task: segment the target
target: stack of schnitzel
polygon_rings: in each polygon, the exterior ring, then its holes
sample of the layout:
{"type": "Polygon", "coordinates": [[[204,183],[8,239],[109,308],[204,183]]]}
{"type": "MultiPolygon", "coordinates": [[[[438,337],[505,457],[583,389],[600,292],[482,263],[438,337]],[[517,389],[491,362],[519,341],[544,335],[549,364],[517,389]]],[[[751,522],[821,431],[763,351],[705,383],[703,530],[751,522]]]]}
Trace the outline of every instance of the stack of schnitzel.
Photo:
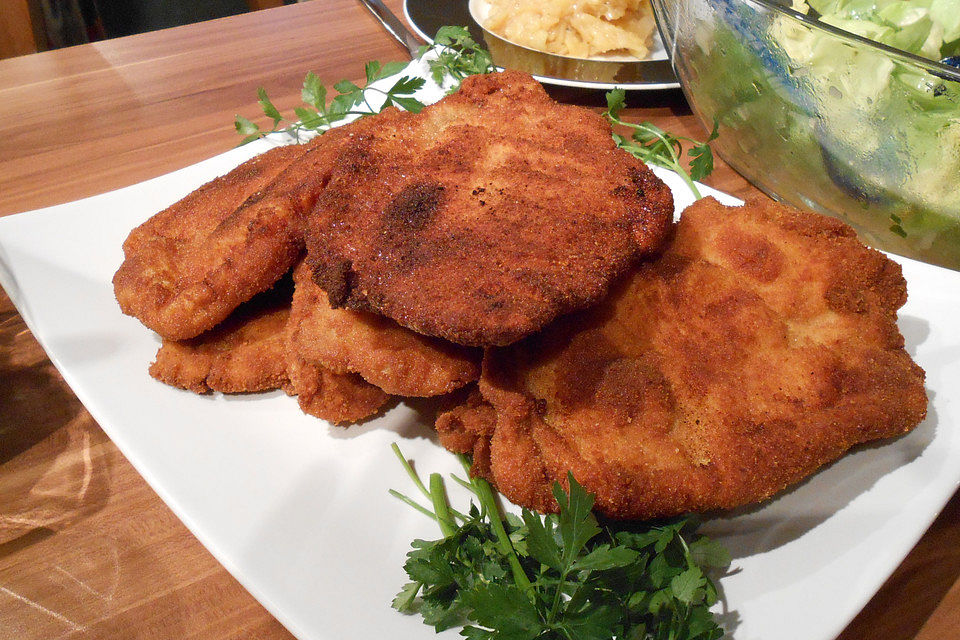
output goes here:
{"type": "Polygon", "coordinates": [[[468,78],[457,93],[416,114],[391,109],[327,133],[305,145],[271,150],[203,187],[134,230],[124,244],[125,260],[113,279],[121,310],[138,318],[165,339],[151,374],[170,384],[194,390],[251,391],[281,387],[298,397],[302,410],[335,423],[356,421],[373,414],[393,395],[435,397],[477,380],[483,347],[508,344],[534,332],[559,315],[594,304],[605,295],[610,282],[659,246],[669,229],[673,208],[670,190],[638,160],[616,148],[604,119],[587,110],[554,102],[530,76],[509,72],[468,78]],[[293,270],[293,285],[287,323],[257,297],[293,270]],[[278,358],[276,328],[282,326],[284,353],[278,358]]]}
{"type": "Polygon", "coordinates": [[[169,384],[201,393],[285,389],[310,414],[343,425],[375,415],[392,396],[433,397],[471,386],[462,403],[437,418],[440,442],[450,450],[473,454],[474,468],[514,502],[548,512],[557,508],[549,488],[572,474],[597,497],[596,509],[615,518],[645,518],[730,507],[763,499],[810,474],[858,443],[905,434],[923,419],[926,409],[923,371],[907,356],[895,319],[907,293],[898,265],[862,245],[843,223],[765,202],[730,209],[708,199],[688,209],[674,228],[671,192],[645,165],[614,146],[609,126],[593,112],[552,101],[532,78],[516,71],[468,77],[458,92],[416,114],[391,109],[329,132],[305,145],[273,149],[201,188],[131,232],[113,285],[121,307],[164,338],[150,375],[169,384]]]}

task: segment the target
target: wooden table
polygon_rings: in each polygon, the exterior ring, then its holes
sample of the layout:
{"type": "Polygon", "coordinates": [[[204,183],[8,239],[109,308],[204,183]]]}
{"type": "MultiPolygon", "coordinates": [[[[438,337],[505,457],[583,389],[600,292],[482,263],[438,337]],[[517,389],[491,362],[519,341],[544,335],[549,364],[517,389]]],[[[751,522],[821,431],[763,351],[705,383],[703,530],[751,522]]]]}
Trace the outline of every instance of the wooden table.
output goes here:
{"type": "MultiPolygon", "coordinates": [[[[199,544],[140,477],[84,409],[42,351],[5,294],[0,294],[0,638],[43,639],[60,638],[280,639],[292,637],[199,544]]],[[[231,124],[235,113],[257,115],[256,87],[265,86],[282,111],[299,103],[300,82],[311,69],[327,84],[345,77],[360,81],[365,60],[401,60],[405,53],[355,0],[318,0],[216,21],[95,44],[0,61],[0,216],[65,202],[151,178],[230,149],[238,141],[231,124]]],[[[914,638],[929,640],[960,637],[960,496],[955,496],[927,534],[841,637],[845,640],[914,638]]],[[[629,113],[676,132],[702,138],[703,132],[676,92],[629,113]]],[[[740,196],[757,192],[722,163],[707,182],[740,196]]],[[[401,0],[387,2],[397,11],[401,0]]]]}

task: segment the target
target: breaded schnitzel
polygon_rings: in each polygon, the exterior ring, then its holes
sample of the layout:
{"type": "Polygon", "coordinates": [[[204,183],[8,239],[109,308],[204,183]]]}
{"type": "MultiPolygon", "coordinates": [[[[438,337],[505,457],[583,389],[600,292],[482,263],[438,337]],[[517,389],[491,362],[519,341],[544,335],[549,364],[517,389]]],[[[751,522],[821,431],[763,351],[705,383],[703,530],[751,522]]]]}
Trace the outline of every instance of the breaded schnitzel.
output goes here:
{"type": "Polygon", "coordinates": [[[366,382],[358,374],[337,374],[314,362],[306,361],[293,354],[288,354],[287,366],[290,383],[286,390],[289,395],[296,395],[300,407],[303,412],[334,424],[341,424],[357,422],[376,414],[390,397],[380,389],[366,382]]]}
{"type": "Polygon", "coordinates": [[[668,229],[673,209],[670,190],[637,159],[614,146],[609,125],[598,115],[582,108],[555,103],[529,75],[508,71],[465,78],[459,91],[416,114],[390,109],[363,121],[377,124],[353,136],[310,218],[307,234],[308,257],[317,283],[328,293],[331,306],[378,312],[415,331],[465,345],[505,345],[539,329],[556,316],[592,304],[605,294],[610,281],[659,244],[668,229]]]}
{"type": "Polygon", "coordinates": [[[151,376],[167,384],[199,393],[218,391],[226,393],[254,392],[282,388],[287,384],[286,345],[285,333],[290,312],[291,285],[272,289],[256,296],[236,309],[228,319],[213,329],[186,341],[164,340],[149,371],[151,376]]]}
{"type": "Polygon", "coordinates": [[[307,362],[294,356],[289,349],[291,325],[291,299],[295,293],[292,278],[286,277],[269,290],[240,305],[224,322],[197,337],[183,341],[164,340],[149,371],[153,377],[167,384],[199,393],[218,391],[226,393],[253,392],[282,388],[290,395],[297,395],[301,408],[307,413],[335,424],[354,422],[373,415],[389,399],[386,393],[367,383],[354,373],[336,373],[318,363],[307,362]]]}
{"type": "Polygon", "coordinates": [[[222,321],[241,303],[269,287],[291,268],[303,249],[302,218],[310,210],[328,178],[342,141],[351,137],[347,127],[330,132],[306,144],[273,149],[245,163],[224,176],[210,182],[133,230],[124,245],[125,259],[113,278],[115,294],[124,313],[135,316],[166,339],[179,340],[192,338],[222,321]]]}
{"type": "Polygon", "coordinates": [[[305,320],[309,320],[310,308],[322,294],[311,280],[309,270],[302,260],[293,270],[294,289],[291,315],[285,338],[286,346],[285,360],[289,377],[288,394],[297,396],[300,407],[304,412],[337,424],[358,421],[374,414],[389,400],[389,395],[379,388],[367,382],[358,374],[348,371],[333,371],[317,358],[311,347],[315,344],[304,341],[300,331],[311,328],[301,326],[305,320]]]}
{"type": "Polygon", "coordinates": [[[304,360],[317,362],[337,373],[354,373],[391,395],[428,397],[445,394],[479,378],[481,350],[456,345],[437,338],[420,335],[398,325],[390,319],[367,312],[331,308],[326,299],[326,293],[313,282],[308,268],[301,266],[295,270],[297,300],[292,312],[290,349],[304,360]]]}
{"type": "Polygon", "coordinates": [[[549,491],[554,481],[565,482],[568,470],[597,498],[596,509],[612,517],[641,519],[732,507],[759,501],[795,483],[859,443],[901,435],[913,429],[926,415],[924,373],[910,358],[896,324],[896,311],[906,300],[905,282],[896,263],[859,243],[852,229],[839,221],[765,201],[729,208],[707,198],[685,210],[673,241],[658,259],[641,267],[617,284],[610,297],[596,308],[560,319],[541,333],[508,348],[487,350],[479,387],[482,396],[437,420],[442,443],[453,450],[473,452],[476,472],[489,477],[506,498],[546,512],[557,507],[549,491]]]}

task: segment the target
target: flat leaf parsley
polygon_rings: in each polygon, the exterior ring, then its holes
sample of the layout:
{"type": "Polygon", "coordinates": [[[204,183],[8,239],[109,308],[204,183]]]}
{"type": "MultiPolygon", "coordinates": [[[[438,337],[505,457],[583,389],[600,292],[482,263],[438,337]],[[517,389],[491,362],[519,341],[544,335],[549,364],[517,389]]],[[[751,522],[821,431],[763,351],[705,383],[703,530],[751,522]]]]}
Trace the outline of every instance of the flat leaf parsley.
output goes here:
{"type": "Polygon", "coordinates": [[[418,112],[425,106],[412,95],[426,83],[423,78],[403,76],[386,90],[370,86],[374,82],[402,71],[408,64],[403,62],[393,62],[383,65],[378,61],[371,61],[365,65],[366,86],[360,87],[348,80],[342,80],[332,86],[338,94],[327,103],[327,89],[312,71],[306,75],[301,93],[304,106],[294,108],[294,112],[298,120],[290,123],[274,105],[262,87],[258,89],[258,101],[265,115],[272,120],[272,128],[265,132],[254,122],[239,115],[235,116],[235,129],[243,138],[241,145],[273,133],[283,133],[291,136],[299,142],[302,132],[324,132],[336,123],[352,115],[360,117],[376,113],[389,106],[396,105],[413,112],[418,112]],[[376,110],[370,102],[371,94],[381,94],[385,100],[376,110]]]}
{"type": "Polygon", "coordinates": [[[489,73],[495,70],[490,54],[471,37],[466,27],[452,26],[443,26],[438,30],[433,46],[425,45],[419,49],[420,58],[433,49],[437,51],[436,57],[428,62],[434,81],[443,86],[449,79],[453,81],[449,93],[455,92],[463,79],[471,75],[489,73]]]}
{"type": "Polygon", "coordinates": [[[634,123],[626,122],[620,119],[620,113],[625,105],[625,93],[621,88],[606,93],[607,109],[603,115],[612,124],[629,128],[634,131],[629,138],[615,132],[613,136],[618,146],[647,163],[670,169],[682,177],[697,199],[702,197],[695,183],[710,174],[713,169],[713,156],[709,143],[718,137],[718,121],[714,120],[714,126],[707,140],[703,142],[680,136],[675,136],[648,122],[634,123]],[[684,141],[691,143],[691,147],[688,152],[690,159],[688,172],[681,163],[684,141]]]}
{"type": "MultiPolygon", "coordinates": [[[[438,631],[462,625],[461,635],[471,640],[714,640],[724,635],[708,609],[719,599],[716,587],[704,568],[728,566],[730,557],[721,546],[695,533],[696,522],[685,518],[657,524],[599,522],[592,512],[593,498],[570,476],[568,493],[557,483],[553,491],[560,507],[559,514],[543,516],[524,508],[520,517],[509,513],[501,515],[491,487],[484,479],[452,477],[475,495],[480,507],[471,502],[465,514],[450,508],[441,476],[432,473],[427,488],[394,444],[394,450],[413,481],[430,504],[427,508],[397,491],[391,493],[438,522],[444,537],[433,541],[415,540],[404,567],[410,579],[393,601],[394,608],[405,613],[418,613],[438,631]]],[[[467,477],[470,465],[461,457],[467,477]]]]}
{"type": "MultiPolygon", "coordinates": [[[[287,134],[299,142],[303,132],[322,133],[350,116],[362,117],[378,113],[391,105],[417,114],[425,105],[413,95],[426,83],[424,78],[402,75],[387,89],[370,86],[377,81],[402,72],[409,63],[400,61],[382,64],[378,60],[365,64],[366,85],[361,87],[348,80],[342,80],[332,85],[336,95],[327,103],[328,91],[312,71],[306,75],[301,93],[304,105],[293,109],[297,120],[292,122],[282,115],[262,87],[258,88],[258,102],[265,116],[273,122],[271,128],[266,131],[249,119],[236,114],[234,125],[237,133],[243,136],[241,145],[273,133],[287,134]],[[382,101],[373,101],[371,97],[378,94],[383,97],[382,101]]],[[[445,26],[438,31],[434,46],[423,46],[418,53],[420,59],[433,50],[437,53],[426,60],[435,82],[442,86],[449,84],[451,93],[458,89],[461,81],[467,76],[491,72],[494,68],[489,53],[474,41],[466,28],[445,26]]]]}

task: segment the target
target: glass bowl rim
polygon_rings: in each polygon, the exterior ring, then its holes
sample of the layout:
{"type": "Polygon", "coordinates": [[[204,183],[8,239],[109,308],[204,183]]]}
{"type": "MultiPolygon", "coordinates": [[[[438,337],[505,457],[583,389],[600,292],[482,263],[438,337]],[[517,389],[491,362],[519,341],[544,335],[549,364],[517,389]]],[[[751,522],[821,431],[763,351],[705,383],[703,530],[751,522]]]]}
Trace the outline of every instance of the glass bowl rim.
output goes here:
{"type": "Polygon", "coordinates": [[[811,28],[825,33],[855,45],[871,48],[903,61],[920,67],[939,78],[960,83],[960,70],[935,60],[930,59],[890,46],[833,26],[779,3],[775,0],[729,0],[734,2],[757,5],[798,21],[811,28]]]}

